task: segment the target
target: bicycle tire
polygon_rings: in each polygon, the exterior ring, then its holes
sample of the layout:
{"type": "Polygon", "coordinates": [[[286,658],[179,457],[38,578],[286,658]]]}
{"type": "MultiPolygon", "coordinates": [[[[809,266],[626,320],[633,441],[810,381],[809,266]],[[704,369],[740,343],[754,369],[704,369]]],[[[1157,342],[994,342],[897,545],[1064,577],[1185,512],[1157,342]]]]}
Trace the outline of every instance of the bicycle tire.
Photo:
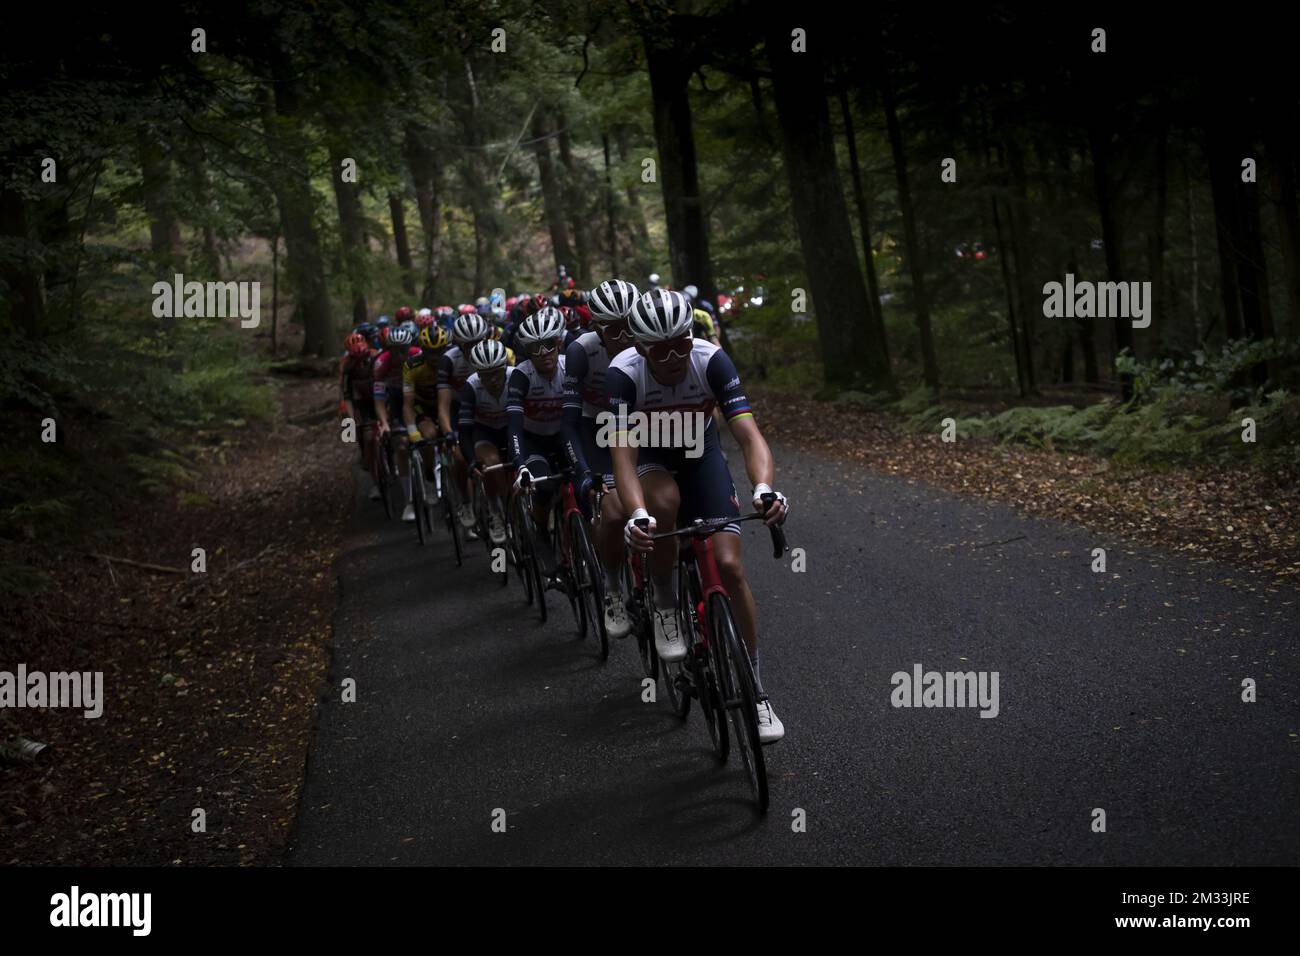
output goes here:
{"type": "Polygon", "coordinates": [[[425,507],[425,495],[423,473],[423,462],[422,457],[417,449],[411,450],[408,464],[412,489],[412,503],[415,514],[415,522],[418,542],[422,546],[426,543],[424,515],[425,507]]]}
{"type": "Polygon", "coordinates": [[[580,601],[585,609],[588,628],[595,641],[597,656],[603,662],[608,660],[609,640],[604,618],[604,571],[596,557],[594,545],[587,530],[586,523],[579,513],[570,518],[571,530],[570,534],[571,548],[577,560],[573,561],[575,583],[580,601]]]}
{"type": "Polygon", "coordinates": [[[767,811],[769,802],[768,783],[764,758],[758,730],[756,709],[758,694],[748,653],[740,639],[728,598],[724,595],[715,593],[710,598],[709,607],[712,629],[715,639],[719,641],[724,669],[724,697],[747,778],[761,813],[767,811]]]}

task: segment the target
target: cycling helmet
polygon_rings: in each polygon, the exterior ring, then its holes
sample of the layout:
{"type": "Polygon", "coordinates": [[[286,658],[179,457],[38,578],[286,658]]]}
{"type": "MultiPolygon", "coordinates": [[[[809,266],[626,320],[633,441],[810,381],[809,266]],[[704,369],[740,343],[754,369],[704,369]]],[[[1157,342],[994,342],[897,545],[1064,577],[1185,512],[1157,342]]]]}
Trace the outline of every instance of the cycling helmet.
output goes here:
{"type": "Polygon", "coordinates": [[[394,315],[394,321],[400,324],[414,319],[414,310],[408,306],[402,306],[397,309],[394,315]]]}
{"type": "Polygon", "coordinates": [[[462,304],[458,308],[459,314],[464,315],[478,312],[473,304],[462,304]]]}
{"type": "Polygon", "coordinates": [[[410,328],[404,325],[390,329],[387,338],[387,344],[390,350],[400,351],[407,348],[413,344],[415,337],[410,328]]]}
{"type": "Polygon", "coordinates": [[[623,320],[627,318],[639,296],[638,290],[629,282],[619,279],[605,281],[587,295],[592,321],[599,323],[609,321],[623,320]]]}
{"type": "Polygon", "coordinates": [[[526,349],[540,342],[564,336],[565,328],[565,320],[559,310],[548,306],[527,317],[516,332],[516,341],[526,349]]]}
{"type": "Polygon", "coordinates": [[[418,343],[422,348],[434,351],[447,347],[450,343],[450,337],[446,330],[436,325],[429,325],[422,330],[418,339],[418,343]]]}
{"type": "Polygon", "coordinates": [[[689,301],[682,293],[660,289],[655,289],[642,295],[636,302],[628,321],[629,327],[637,341],[643,343],[666,341],[690,333],[693,321],[693,311],[689,301]]]}
{"type": "Polygon", "coordinates": [[[369,350],[369,344],[365,336],[359,332],[354,332],[345,339],[345,346],[346,350],[350,355],[357,356],[366,354],[369,350]]]}
{"type": "Polygon", "coordinates": [[[382,327],[390,325],[390,318],[386,315],[380,315],[376,321],[376,325],[382,327]]]}
{"type": "Polygon", "coordinates": [[[421,329],[424,329],[435,322],[431,309],[423,308],[417,314],[415,320],[417,326],[421,329]]]}
{"type": "Polygon", "coordinates": [[[475,345],[470,352],[469,362],[476,370],[480,372],[507,366],[507,355],[505,346],[493,339],[487,339],[475,345]]]}
{"type": "Polygon", "coordinates": [[[488,330],[486,321],[476,313],[472,311],[473,307],[469,306],[470,312],[461,315],[455,322],[452,333],[452,337],[457,344],[463,346],[470,345],[481,340],[486,337],[488,330]]]}
{"type": "Polygon", "coordinates": [[[378,340],[380,348],[387,348],[388,340],[391,329],[390,325],[384,324],[379,327],[378,332],[378,340]]]}

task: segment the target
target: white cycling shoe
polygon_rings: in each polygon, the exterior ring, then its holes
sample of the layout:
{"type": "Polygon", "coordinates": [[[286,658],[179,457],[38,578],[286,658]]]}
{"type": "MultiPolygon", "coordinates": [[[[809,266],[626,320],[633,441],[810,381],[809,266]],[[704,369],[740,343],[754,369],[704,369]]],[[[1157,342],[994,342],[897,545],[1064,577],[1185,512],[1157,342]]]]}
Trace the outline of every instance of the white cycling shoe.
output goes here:
{"type": "Polygon", "coordinates": [[[776,715],[770,701],[768,700],[757,703],[757,718],[760,743],[764,745],[775,743],[783,738],[785,732],[784,725],[776,715]]]}
{"type": "Polygon", "coordinates": [[[407,503],[403,511],[401,520],[405,522],[413,522],[416,520],[415,511],[413,503],[407,503]]]}
{"type": "Polygon", "coordinates": [[[464,529],[469,530],[473,529],[476,521],[472,508],[467,504],[463,504],[458,507],[457,511],[458,519],[464,529]]]}
{"type": "Polygon", "coordinates": [[[656,609],[654,614],[655,645],[657,654],[664,663],[679,662],[687,657],[687,647],[680,634],[678,624],[674,610],[663,611],[656,609]]]}
{"type": "Polygon", "coordinates": [[[625,606],[619,594],[607,594],[605,598],[604,618],[607,635],[614,638],[622,639],[627,637],[630,627],[625,606]]]}
{"type": "Polygon", "coordinates": [[[488,531],[491,542],[495,545],[501,545],[505,544],[507,537],[504,523],[500,516],[495,514],[491,514],[488,519],[488,531]]]}

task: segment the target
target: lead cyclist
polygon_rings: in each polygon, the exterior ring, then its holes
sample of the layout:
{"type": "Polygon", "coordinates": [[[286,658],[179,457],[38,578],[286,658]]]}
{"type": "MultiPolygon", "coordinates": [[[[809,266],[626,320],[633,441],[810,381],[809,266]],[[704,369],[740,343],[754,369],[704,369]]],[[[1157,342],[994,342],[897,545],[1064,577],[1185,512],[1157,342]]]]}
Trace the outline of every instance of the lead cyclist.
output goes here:
{"type": "MultiPolygon", "coordinates": [[[[718,345],[692,336],[693,312],[689,300],[681,293],[655,288],[636,299],[627,322],[637,344],[611,360],[605,381],[609,410],[615,417],[634,412],[674,412],[699,415],[703,428],[702,452],[695,457],[684,447],[627,447],[627,433],[616,430],[610,448],[615,481],[623,506],[630,514],[623,533],[629,548],[648,554],[656,606],[653,610],[656,650],[665,663],[684,660],[688,649],[678,627],[673,573],[678,553],[678,539],[651,540],[659,524],[671,530],[699,518],[739,517],[739,503],[711,412],[718,407],[743,453],[746,471],[753,485],[752,504],[768,526],[783,523],[789,508],[785,496],[778,493],[769,507],[760,498],[773,490],[774,464],[771,452],[757,425],[733,362],[718,345]],[[638,519],[649,519],[646,531],[635,525],[638,519]]],[[[765,695],[761,676],[755,603],[742,564],[740,526],[733,523],[714,536],[714,549],[722,580],[731,598],[737,624],[748,651],[760,695],[765,695]]],[[[760,742],[767,744],[781,740],[785,730],[768,699],[757,704],[760,742]]],[[[680,438],[685,429],[672,430],[680,438]]]]}

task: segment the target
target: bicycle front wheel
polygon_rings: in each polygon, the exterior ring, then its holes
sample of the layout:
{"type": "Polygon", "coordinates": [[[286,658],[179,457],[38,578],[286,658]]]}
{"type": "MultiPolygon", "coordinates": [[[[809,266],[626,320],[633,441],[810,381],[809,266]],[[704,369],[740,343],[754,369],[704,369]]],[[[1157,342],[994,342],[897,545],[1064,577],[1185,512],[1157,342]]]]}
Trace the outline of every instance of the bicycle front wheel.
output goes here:
{"type": "Polygon", "coordinates": [[[764,758],[759,738],[757,719],[758,692],[748,653],[738,634],[729,600],[723,594],[714,594],[710,600],[710,619],[713,638],[718,644],[721,666],[719,675],[722,694],[749,782],[760,812],[766,812],[769,801],[768,784],[764,758]]]}
{"type": "Polygon", "coordinates": [[[409,463],[412,493],[412,503],[415,513],[415,522],[419,544],[423,546],[426,542],[425,527],[425,515],[426,497],[423,473],[423,463],[421,453],[417,450],[411,450],[409,463]]]}

